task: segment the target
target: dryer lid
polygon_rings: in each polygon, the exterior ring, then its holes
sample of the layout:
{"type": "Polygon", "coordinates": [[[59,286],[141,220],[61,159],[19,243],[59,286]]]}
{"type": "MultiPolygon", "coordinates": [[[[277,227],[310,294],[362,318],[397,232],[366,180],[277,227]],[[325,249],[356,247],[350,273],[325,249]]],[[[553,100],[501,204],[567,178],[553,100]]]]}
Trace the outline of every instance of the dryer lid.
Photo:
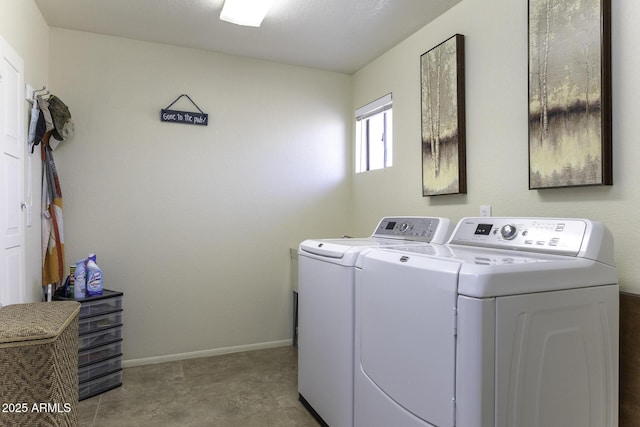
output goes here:
{"type": "Polygon", "coordinates": [[[407,241],[400,239],[378,238],[371,237],[369,238],[353,238],[331,239],[309,239],[302,242],[299,248],[299,254],[311,256],[315,258],[338,262],[342,264],[354,265],[359,254],[370,248],[379,248],[392,247],[401,245],[406,246],[423,246],[428,244],[416,241],[407,241]]]}
{"type": "Polygon", "coordinates": [[[371,238],[346,238],[342,239],[319,239],[317,240],[311,239],[303,241],[300,245],[300,252],[304,252],[324,257],[339,259],[342,259],[346,253],[355,248],[366,248],[374,246],[377,246],[376,240],[371,238]]]}

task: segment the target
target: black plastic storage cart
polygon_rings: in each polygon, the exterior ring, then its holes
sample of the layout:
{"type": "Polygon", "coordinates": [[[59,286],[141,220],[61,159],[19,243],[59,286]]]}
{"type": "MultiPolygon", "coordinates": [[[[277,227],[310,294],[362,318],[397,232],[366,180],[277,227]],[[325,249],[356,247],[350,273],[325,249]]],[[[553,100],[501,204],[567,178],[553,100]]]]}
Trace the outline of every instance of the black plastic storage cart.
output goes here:
{"type": "MultiPolygon", "coordinates": [[[[79,401],[91,397],[122,385],[122,369],[121,365],[122,351],[122,307],[123,293],[104,289],[101,296],[92,296],[76,300],[81,304],[78,327],[79,340],[78,369],[79,391],[79,401]]],[[[73,300],[69,298],[53,297],[57,300],[73,300]]]]}

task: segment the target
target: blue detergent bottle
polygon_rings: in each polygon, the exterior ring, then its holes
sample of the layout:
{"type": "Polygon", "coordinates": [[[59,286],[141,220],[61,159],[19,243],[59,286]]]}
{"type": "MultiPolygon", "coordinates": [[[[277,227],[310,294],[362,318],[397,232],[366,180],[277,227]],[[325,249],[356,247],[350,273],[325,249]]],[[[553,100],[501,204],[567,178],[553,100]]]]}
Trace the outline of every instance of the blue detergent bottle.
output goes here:
{"type": "Polygon", "coordinates": [[[97,264],[95,254],[90,254],[87,260],[87,288],[86,286],[88,296],[95,296],[103,294],[103,274],[101,269],[97,264]]]}
{"type": "Polygon", "coordinates": [[[86,272],[85,265],[86,259],[83,259],[76,262],[76,267],[74,273],[74,299],[82,299],[86,297],[86,272]]]}

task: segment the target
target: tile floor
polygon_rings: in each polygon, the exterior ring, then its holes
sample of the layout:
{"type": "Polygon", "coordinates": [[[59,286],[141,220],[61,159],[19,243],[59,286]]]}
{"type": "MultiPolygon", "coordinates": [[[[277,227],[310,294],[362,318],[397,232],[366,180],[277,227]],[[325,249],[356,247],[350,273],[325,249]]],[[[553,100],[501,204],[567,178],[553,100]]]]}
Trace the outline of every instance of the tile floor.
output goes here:
{"type": "Polygon", "coordinates": [[[78,407],[79,423],[80,427],[122,426],[187,427],[195,426],[240,427],[319,426],[298,400],[297,385],[297,350],[293,347],[277,348],[127,368],[123,372],[123,386],[80,402],[78,407]]]}

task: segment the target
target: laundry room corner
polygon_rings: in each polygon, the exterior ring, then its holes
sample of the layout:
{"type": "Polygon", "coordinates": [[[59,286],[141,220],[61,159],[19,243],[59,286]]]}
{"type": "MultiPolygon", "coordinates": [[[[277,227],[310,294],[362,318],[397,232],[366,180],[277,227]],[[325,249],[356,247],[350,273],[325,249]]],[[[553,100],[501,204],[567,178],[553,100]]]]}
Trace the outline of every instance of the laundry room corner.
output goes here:
{"type": "MultiPolygon", "coordinates": [[[[312,231],[344,234],[348,217],[347,137],[351,134],[345,123],[350,103],[350,76],[198,50],[61,29],[51,28],[51,84],[65,99],[75,118],[76,136],[55,151],[65,199],[65,231],[68,265],[94,251],[104,272],[104,287],[125,292],[124,315],[125,362],[134,363],[220,351],[238,351],[248,348],[290,345],[292,309],[289,277],[290,249],[312,231]],[[161,121],[159,112],[184,92],[209,116],[207,127],[161,121]]],[[[172,108],[184,111],[194,107],[183,97],[172,108]]]]}
{"type": "MultiPolygon", "coordinates": [[[[1,0],[0,27],[0,310],[24,302],[49,309],[75,297],[80,311],[66,322],[66,359],[74,364],[68,375],[76,425],[316,425],[336,427],[407,427],[640,426],[640,214],[640,120],[636,117],[640,95],[640,0],[444,0],[397,2],[382,0],[291,0],[275,2],[260,25],[239,25],[224,18],[230,0],[1,0]],[[46,162],[45,137],[31,147],[29,137],[32,122],[51,133],[56,126],[31,106],[39,104],[33,91],[63,100],[73,118],[75,134],[57,145],[46,162]],[[48,195],[63,195],[63,219],[53,242],[65,244],[60,271],[69,277],[69,287],[46,279],[48,195]],[[86,297],[59,293],[47,302],[46,289],[68,290],[88,254],[97,255],[90,271],[102,273],[104,294],[86,297]],[[453,38],[455,49],[442,58],[425,59],[453,38]],[[425,192],[431,172],[444,194],[425,192]],[[558,75],[546,80],[544,58],[558,75]],[[545,134],[550,105],[554,131],[545,134]],[[531,184],[543,174],[545,185],[531,184]]],[[[0,391],[20,384],[18,366],[5,356],[7,375],[0,375],[0,391]]],[[[57,406],[59,399],[40,393],[39,404],[57,406]]],[[[32,378],[41,387],[51,375],[41,372],[32,378]]],[[[35,357],[47,351],[28,345],[35,357]]]]}

